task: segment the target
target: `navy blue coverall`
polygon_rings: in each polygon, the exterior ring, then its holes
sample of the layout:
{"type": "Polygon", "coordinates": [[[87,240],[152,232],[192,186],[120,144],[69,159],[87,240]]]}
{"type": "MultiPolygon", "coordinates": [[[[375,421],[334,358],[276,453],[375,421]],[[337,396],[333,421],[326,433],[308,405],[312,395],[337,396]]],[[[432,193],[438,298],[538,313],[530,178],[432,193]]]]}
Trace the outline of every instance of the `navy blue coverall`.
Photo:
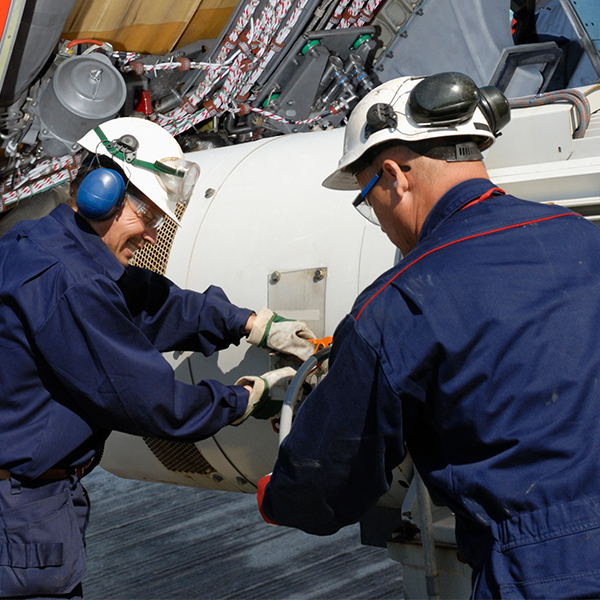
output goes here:
{"type": "Polygon", "coordinates": [[[480,598],[600,598],[600,230],[577,214],[557,206],[542,205],[501,194],[470,204],[494,186],[487,179],[474,179],[455,186],[438,201],[426,219],[416,248],[363,292],[336,331],[328,375],[304,402],[282,447],[262,504],[265,515],[277,523],[324,536],[359,520],[389,488],[392,471],[409,452],[432,493],[456,513],[458,549],[474,569],[473,596],[480,598]]]}
{"type": "Polygon", "coordinates": [[[81,579],[85,571],[83,535],[87,521],[87,500],[77,479],[46,483],[35,479],[50,468],[82,467],[88,464],[111,430],[183,441],[205,439],[244,414],[249,394],[242,386],[227,386],[209,379],[192,386],[175,380],[173,369],[159,353],[171,350],[195,350],[207,355],[241,341],[251,311],[231,305],[221,288],[211,287],[203,294],[180,289],[166,278],[143,269],[122,266],[94,230],[69,207],[62,204],[42,220],[20,222],[0,239],[0,469],[10,471],[11,479],[0,480],[0,597],[68,593],[81,579]]]}

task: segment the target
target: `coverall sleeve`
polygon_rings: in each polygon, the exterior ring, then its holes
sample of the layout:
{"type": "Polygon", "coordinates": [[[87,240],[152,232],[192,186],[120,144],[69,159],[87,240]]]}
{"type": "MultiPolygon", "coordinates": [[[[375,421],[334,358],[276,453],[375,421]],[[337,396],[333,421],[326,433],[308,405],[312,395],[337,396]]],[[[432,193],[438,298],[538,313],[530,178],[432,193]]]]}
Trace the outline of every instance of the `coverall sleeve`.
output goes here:
{"type": "MultiPolygon", "coordinates": [[[[134,434],[193,441],[207,437],[243,415],[248,401],[248,392],[241,386],[226,386],[210,379],[193,386],[176,381],[173,370],[145,333],[132,320],[120,289],[108,278],[98,277],[74,284],[64,293],[54,309],[35,334],[35,342],[58,381],[54,395],[56,400],[70,405],[94,426],[134,434]],[[60,398],[63,389],[67,391],[68,398],[60,398]]],[[[173,327],[177,327],[175,302],[167,311],[173,327]]],[[[177,336],[159,330],[158,337],[164,339],[177,336]]],[[[164,302],[151,320],[156,320],[165,306],[164,302]]],[[[189,308],[185,306],[179,310],[184,313],[189,308]]]]}
{"type": "Polygon", "coordinates": [[[244,328],[252,311],[235,306],[230,302],[222,289],[212,285],[203,293],[181,289],[167,278],[146,269],[129,266],[117,283],[124,296],[129,310],[136,325],[159,351],[163,352],[171,350],[189,350],[198,351],[207,356],[232,344],[237,344],[244,335],[244,328]]]}
{"type": "Polygon", "coordinates": [[[298,528],[312,534],[328,535],[347,525],[357,522],[389,488],[392,469],[403,461],[405,454],[402,437],[402,413],[400,400],[391,387],[382,369],[378,355],[356,330],[352,318],[348,317],[334,337],[334,350],[328,374],[300,407],[291,431],[282,444],[270,482],[266,488],[262,508],[267,517],[278,524],[298,528]]]}

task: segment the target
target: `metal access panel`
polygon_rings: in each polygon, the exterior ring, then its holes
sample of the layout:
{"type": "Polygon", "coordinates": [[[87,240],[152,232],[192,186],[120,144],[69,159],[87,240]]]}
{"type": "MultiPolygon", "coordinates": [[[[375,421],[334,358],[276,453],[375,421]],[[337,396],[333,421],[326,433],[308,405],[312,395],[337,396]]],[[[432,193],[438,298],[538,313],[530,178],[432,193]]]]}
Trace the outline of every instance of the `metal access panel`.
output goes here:
{"type": "Polygon", "coordinates": [[[325,337],[325,311],[327,272],[326,266],[293,271],[272,271],[268,277],[268,307],[273,311],[283,317],[306,322],[318,338],[325,337]]]}

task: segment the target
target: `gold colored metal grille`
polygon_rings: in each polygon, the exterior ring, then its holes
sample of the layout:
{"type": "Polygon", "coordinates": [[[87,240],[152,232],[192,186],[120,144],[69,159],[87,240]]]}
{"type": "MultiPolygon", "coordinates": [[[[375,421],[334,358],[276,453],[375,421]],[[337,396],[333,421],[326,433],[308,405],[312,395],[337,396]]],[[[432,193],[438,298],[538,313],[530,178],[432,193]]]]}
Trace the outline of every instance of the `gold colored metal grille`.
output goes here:
{"type": "Polygon", "coordinates": [[[156,457],[165,467],[171,471],[186,473],[193,473],[205,475],[209,475],[216,471],[206,460],[194,443],[170,441],[152,438],[144,437],[145,442],[156,457]]]}
{"type": "MultiPolygon", "coordinates": [[[[178,227],[174,221],[167,217],[163,226],[159,229],[156,244],[145,244],[143,248],[136,253],[130,264],[148,269],[160,274],[164,275],[166,271],[171,249],[178,227]]],[[[180,220],[185,212],[185,205],[181,204],[177,204],[175,214],[180,220]]]]}

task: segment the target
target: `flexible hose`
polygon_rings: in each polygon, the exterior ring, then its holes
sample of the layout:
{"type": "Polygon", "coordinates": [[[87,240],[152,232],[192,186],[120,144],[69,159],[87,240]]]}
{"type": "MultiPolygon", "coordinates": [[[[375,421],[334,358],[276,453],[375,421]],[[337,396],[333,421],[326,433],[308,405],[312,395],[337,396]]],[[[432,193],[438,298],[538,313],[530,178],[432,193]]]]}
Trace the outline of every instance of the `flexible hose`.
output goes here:
{"type": "Polygon", "coordinates": [[[312,370],[328,357],[332,346],[327,346],[314,354],[306,360],[298,370],[291,382],[284,399],[280,417],[279,430],[279,442],[280,446],[291,430],[293,415],[293,410],[305,380],[312,370]]]}
{"type": "Polygon", "coordinates": [[[77,45],[82,44],[90,44],[95,45],[101,47],[105,43],[103,42],[98,40],[86,38],[82,39],[76,39],[72,40],[67,44],[66,49],[70,49],[77,45]]]}
{"type": "Polygon", "coordinates": [[[589,102],[585,95],[578,90],[574,89],[569,89],[541,94],[510,99],[510,103],[511,109],[522,108],[533,106],[539,106],[559,102],[568,102],[576,107],[579,117],[579,123],[573,134],[573,139],[579,139],[584,137],[590,122],[590,107],[589,102]]]}

